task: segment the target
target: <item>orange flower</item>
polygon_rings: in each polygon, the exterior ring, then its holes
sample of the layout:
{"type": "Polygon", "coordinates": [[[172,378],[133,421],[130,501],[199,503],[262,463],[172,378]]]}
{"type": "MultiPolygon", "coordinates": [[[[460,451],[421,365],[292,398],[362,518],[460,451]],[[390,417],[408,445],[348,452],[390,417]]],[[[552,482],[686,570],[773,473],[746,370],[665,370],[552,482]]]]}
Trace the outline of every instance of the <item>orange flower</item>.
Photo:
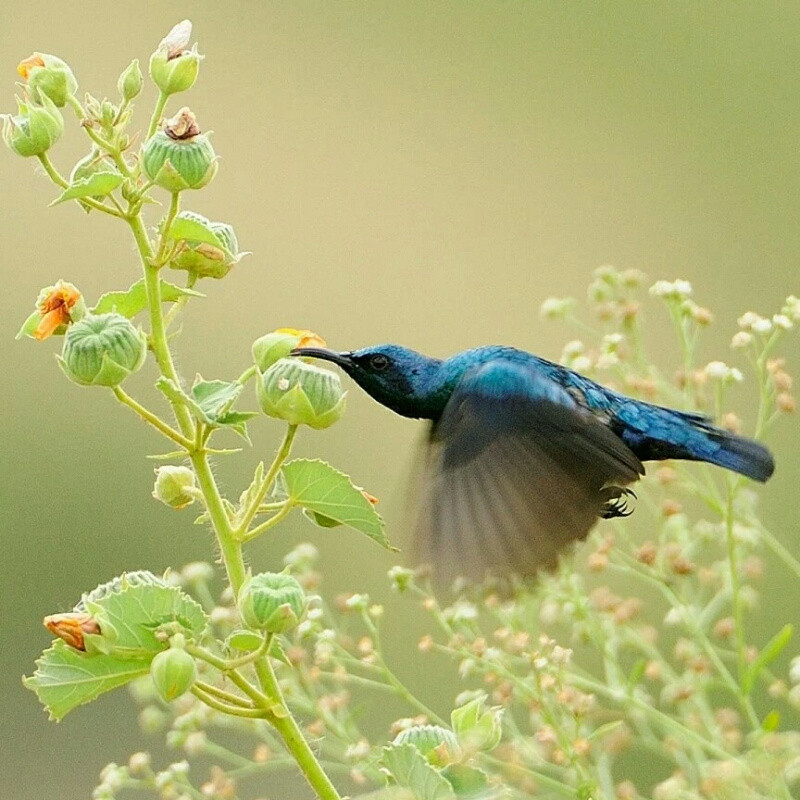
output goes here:
{"type": "Polygon", "coordinates": [[[19,63],[17,68],[18,72],[23,79],[27,81],[31,70],[35,67],[44,67],[45,63],[41,54],[35,52],[26,59],[19,63]]]}
{"type": "Polygon", "coordinates": [[[315,333],[309,330],[305,329],[300,330],[291,328],[280,328],[275,331],[276,333],[300,337],[298,342],[295,346],[296,348],[307,347],[316,347],[327,348],[327,342],[315,333]]]}
{"type": "Polygon", "coordinates": [[[63,281],[58,281],[54,287],[38,301],[37,307],[42,318],[33,334],[34,338],[41,341],[52,335],[62,325],[68,325],[72,320],[70,311],[81,299],[82,295],[76,287],[63,281]]]}
{"type": "Polygon", "coordinates": [[[49,631],[60,638],[73,648],[82,651],[86,650],[84,634],[100,634],[101,632],[98,622],[88,613],[76,612],[65,613],[50,615],[44,618],[43,624],[49,631]]]}

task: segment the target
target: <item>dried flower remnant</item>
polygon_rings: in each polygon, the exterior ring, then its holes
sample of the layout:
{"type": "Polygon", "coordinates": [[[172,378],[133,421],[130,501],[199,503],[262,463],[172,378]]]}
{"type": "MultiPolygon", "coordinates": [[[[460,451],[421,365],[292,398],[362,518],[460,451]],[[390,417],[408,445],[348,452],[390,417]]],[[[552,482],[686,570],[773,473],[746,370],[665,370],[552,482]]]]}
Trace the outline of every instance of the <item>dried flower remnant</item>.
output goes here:
{"type": "Polygon", "coordinates": [[[90,613],[74,612],[69,612],[46,616],[43,621],[44,626],[52,633],[64,641],[68,645],[77,650],[86,651],[85,635],[98,635],[102,632],[97,621],[90,613]]]}
{"type": "Polygon", "coordinates": [[[80,291],[72,284],[59,280],[53,287],[43,290],[37,301],[37,308],[42,318],[33,333],[33,337],[40,341],[45,340],[70,324],[85,315],[85,308],[80,291]]]}

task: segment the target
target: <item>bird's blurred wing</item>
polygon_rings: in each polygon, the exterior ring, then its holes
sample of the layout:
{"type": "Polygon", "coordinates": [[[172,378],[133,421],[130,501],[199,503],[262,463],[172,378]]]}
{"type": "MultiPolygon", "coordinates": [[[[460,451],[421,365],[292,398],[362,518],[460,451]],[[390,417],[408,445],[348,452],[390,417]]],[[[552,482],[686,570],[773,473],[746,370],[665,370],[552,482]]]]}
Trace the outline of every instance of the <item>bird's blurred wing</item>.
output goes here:
{"type": "Polygon", "coordinates": [[[431,563],[438,577],[482,579],[488,574],[528,576],[555,564],[558,553],[570,542],[584,538],[598,518],[608,497],[600,490],[609,485],[621,486],[636,480],[645,470],[637,457],[607,426],[580,406],[561,385],[525,366],[498,360],[473,369],[459,382],[439,420],[432,426],[420,511],[415,533],[415,556],[419,563],[431,563]]]}

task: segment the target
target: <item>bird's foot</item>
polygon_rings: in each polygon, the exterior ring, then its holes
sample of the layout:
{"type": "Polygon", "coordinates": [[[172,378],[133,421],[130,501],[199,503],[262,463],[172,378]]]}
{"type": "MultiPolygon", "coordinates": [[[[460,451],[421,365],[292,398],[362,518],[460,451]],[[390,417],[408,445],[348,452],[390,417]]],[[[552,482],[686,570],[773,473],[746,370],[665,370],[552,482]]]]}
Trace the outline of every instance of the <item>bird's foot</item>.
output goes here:
{"type": "Polygon", "coordinates": [[[601,495],[602,505],[598,516],[604,519],[609,519],[617,517],[626,517],[633,513],[634,508],[629,502],[629,498],[636,500],[637,496],[632,490],[624,487],[612,486],[606,486],[601,491],[601,495]]]}

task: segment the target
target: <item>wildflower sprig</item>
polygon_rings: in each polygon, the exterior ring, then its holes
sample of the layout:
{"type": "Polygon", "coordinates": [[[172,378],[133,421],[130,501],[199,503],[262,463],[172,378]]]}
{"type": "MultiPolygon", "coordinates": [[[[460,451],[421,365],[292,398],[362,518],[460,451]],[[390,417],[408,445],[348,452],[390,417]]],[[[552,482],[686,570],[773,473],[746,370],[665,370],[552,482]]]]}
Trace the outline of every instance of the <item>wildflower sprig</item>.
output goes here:
{"type": "MultiPolygon", "coordinates": [[[[235,380],[197,378],[189,387],[177,372],[172,351],[176,333],[169,329],[187,302],[203,296],[192,288],[201,278],[226,278],[242,257],[233,227],[181,208],[183,194],[205,188],[215,176],[219,163],[211,141],[187,106],[161,123],[170,96],[189,90],[197,78],[201,56],[190,44],[191,24],[184,20],[163,39],[149,60],[149,72],[160,93],[145,135],[132,130],[134,106],[145,80],[136,59],[118,77],[119,101],[78,95],[78,81],[69,66],[57,57],[36,53],[20,65],[23,95],[16,114],[4,117],[4,141],[18,156],[36,157],[60,193],[54,204],[72,203],[117,219],[128,227],[138,252],[140,276],[126,289],[109,291],[90,305],[75,285],[60,280],[43,291],[19,334],[40,340],[63,335],[60,364],[67,377],[81,386],[102,387],[170,442],[169,463],[158,468],[152,495],[174,511],[201,504],[199,522],[211,524],[224,565],[236,629],[217,639],[212,618],[186,592],[163,579],[132,572],[87,595],[70,614],[50,615],[46,627],[59,638],[43,655],[28,683],[55,718],[146,673],[162,703],[194,702],[230,718],[268,723],[274,731],[270,742],[280,744],[321,798],[340,797],[288,707],[274,669],[285,653],[275,636],[300,622],[302,601],[290,591],[294,578],[251,573],[244,556],[245,545],[297,508],[322,527],[345,524],[387,547],[381,519],[369,498],[344,475],[320,460],[288,460],[299,427],[322,428],[334,423],[345,409],[338,377],[317,367],[285,358],[268,367],[252,364],[235,380]],[[253,481],[236,502],[221,495],[209,459],[232,451],[212,446],[218,435],[229,430],[249,443],[248,427],[260,413],[237,408],[248,381],[255,377],[262,411],[284,422],[284,440],[268,467],[258,464],[253,481]],[[50,155],[65,131],[64,108],[73,112],[90,149],[65,178],[50,155]],[[156,381],[172,417],[147,407],[127,390],[132,374],[154,368],[160,373],[156,381]],[[167,211],[152,230],[145,213],[167,193],[167,211]],[[161,273],[167,266],[187,276],[183,287],[164,280],[161,273]],[[274,600],[265,600],[269,582],[276,583],[274,600]]],[[[128,780],[149,781],[158,790],[187,783],[183,767],[155,775],[140,765],[106,770],[99,796],[111,795],[128,780]]]]}

